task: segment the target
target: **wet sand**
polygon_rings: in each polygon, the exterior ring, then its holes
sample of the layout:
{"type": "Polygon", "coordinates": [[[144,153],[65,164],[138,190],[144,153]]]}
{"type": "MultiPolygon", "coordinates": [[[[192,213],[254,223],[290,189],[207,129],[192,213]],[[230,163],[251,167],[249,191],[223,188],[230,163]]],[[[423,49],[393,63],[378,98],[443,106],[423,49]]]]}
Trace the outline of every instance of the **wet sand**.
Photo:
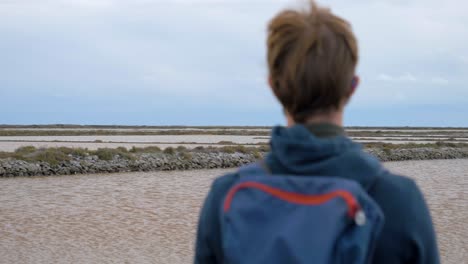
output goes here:
{"type": "MultiPolygon", "coordinates": [[[[192,259],[194,238],[199,209],[213,178],[229,170],[204,170],[202,171],[135,173],[27,178],[16,178],[0,179],[1,188],[0,197],[0,263],[190,263],[192,259]]],[[[468,257],[468,248],[464,241],[468,236],[468,226],[465,222],[468,218],[468,160],[435,160],[386,163],[387,167],[398,173],[410,175],[416,180],[422,189],[430,206],[438,234],[443,263],[463,263],[468,257]]]]}

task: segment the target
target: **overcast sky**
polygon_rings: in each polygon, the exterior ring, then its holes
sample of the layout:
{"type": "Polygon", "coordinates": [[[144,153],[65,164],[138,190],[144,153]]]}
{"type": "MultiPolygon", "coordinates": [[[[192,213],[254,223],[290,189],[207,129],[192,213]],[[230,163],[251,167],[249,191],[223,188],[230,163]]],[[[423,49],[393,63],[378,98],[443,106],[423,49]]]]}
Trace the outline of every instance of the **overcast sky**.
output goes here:
{"type": "MultiPolygon", "coordinates": [[[[284,7],[298,6],[299,1],[292,0],[0,0],[0,124],[38,124],[61,123],[93,124],[170,125],[274,125],[283,123],[281,109],[268,89],[265,53],[266,24],[271,17],[284,7]]],[[[324,0],[319,2],[351,22],[359,41],[361,57],[358,69],[362,82],[347,111],[345,125],[378,126],[468,126],[468,17],[466,13],[468,2],[461,0],[324,0]]]]}

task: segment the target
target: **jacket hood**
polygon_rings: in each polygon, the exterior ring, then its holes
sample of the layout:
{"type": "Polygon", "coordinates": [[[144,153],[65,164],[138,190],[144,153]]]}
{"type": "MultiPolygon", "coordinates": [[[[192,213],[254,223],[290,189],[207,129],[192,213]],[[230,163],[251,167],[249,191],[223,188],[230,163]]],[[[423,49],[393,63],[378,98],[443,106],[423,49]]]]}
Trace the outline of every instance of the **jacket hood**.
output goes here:
{"type": "Polygon", "coordinates": [[[266,162],[274,174],[288,174],[310,176],[332,176],[344,178],[357,181],[365,188],[369,188],[373,183],[378,175],[382,174],[385,170],[378,160],[363,151],[361,145],[354,142],[346,136],[338,136],[330,138],[319,138],[315,136],[304,125],[296,125],[288,128],[278,126],[273,129],[270,143],[271,151],[266,158],[266,162]]]}

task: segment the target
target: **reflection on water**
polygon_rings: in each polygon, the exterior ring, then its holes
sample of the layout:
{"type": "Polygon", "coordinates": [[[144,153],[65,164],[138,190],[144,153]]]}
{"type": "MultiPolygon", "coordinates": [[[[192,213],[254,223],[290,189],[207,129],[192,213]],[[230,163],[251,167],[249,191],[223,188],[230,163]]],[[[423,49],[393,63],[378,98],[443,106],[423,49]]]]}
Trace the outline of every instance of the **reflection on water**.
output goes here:
{"type": "MultiPolygon", "coordinates": [[[[138,173],[31,178],[0,179],[0,263],[191,263],[194,237],[199,208],[213,178],[227,172],[226,170],[138,173]]],[[[387,167],[404,174],[414,175],[427,197],[436,223],[444,263],[461,263],[468,258],[467,248],[462,240],[468,236],[468,226],[463,224],[468,218],[468,160],[451,160],[449,161],[432,161],[387,163],[387,167]]]]}

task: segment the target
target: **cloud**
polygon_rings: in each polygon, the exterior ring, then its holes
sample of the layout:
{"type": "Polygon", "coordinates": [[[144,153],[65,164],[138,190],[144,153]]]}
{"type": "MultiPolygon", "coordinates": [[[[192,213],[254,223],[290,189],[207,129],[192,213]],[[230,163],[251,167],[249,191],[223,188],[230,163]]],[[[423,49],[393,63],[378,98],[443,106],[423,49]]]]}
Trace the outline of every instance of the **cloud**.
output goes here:
{"type": "Polygon", "coordinates": [[[376,79],[376,80],[380,81],[397,82],[416,82],[420,80],[413,75],[414,74],[409,73],[405,73],[405,74],[397,76],[393,76],[386,74],[379,74],[376,79]]]}
{"type": "Polygon", "coordinates": [[[441,77],[435,77],[431,79],[431,82],[434,84],[443,85],[447,85],[449,84],[449,80],[446,79],[441,77]]]}
{"type": "Polygon", "coordinates": [[[462,56],[464,55],[460,56],[460,60],[465,64],[468,64],[468,56],[462,56]]]}
{"type": "Polygon", "coordinates": [[[117,1],[109,0],[58,0],[57,3],[63,5],[68,5],[76,7],[93,8],[108,8],[113,6],[116,2],[117,1]]]}
{"type": "Polygon", "coordinates": [[[413,74],[409,73],[407,73],[400,75],[391,75],[383,73],[378,75],[375,79],[375,80],[385,82],[395,83],[424,84],[444,85],[448,85],[450,83],[448,79],[441,77],[436,76],[436,77],[427,78],[421,77],[417,77],[413,74]]]}

